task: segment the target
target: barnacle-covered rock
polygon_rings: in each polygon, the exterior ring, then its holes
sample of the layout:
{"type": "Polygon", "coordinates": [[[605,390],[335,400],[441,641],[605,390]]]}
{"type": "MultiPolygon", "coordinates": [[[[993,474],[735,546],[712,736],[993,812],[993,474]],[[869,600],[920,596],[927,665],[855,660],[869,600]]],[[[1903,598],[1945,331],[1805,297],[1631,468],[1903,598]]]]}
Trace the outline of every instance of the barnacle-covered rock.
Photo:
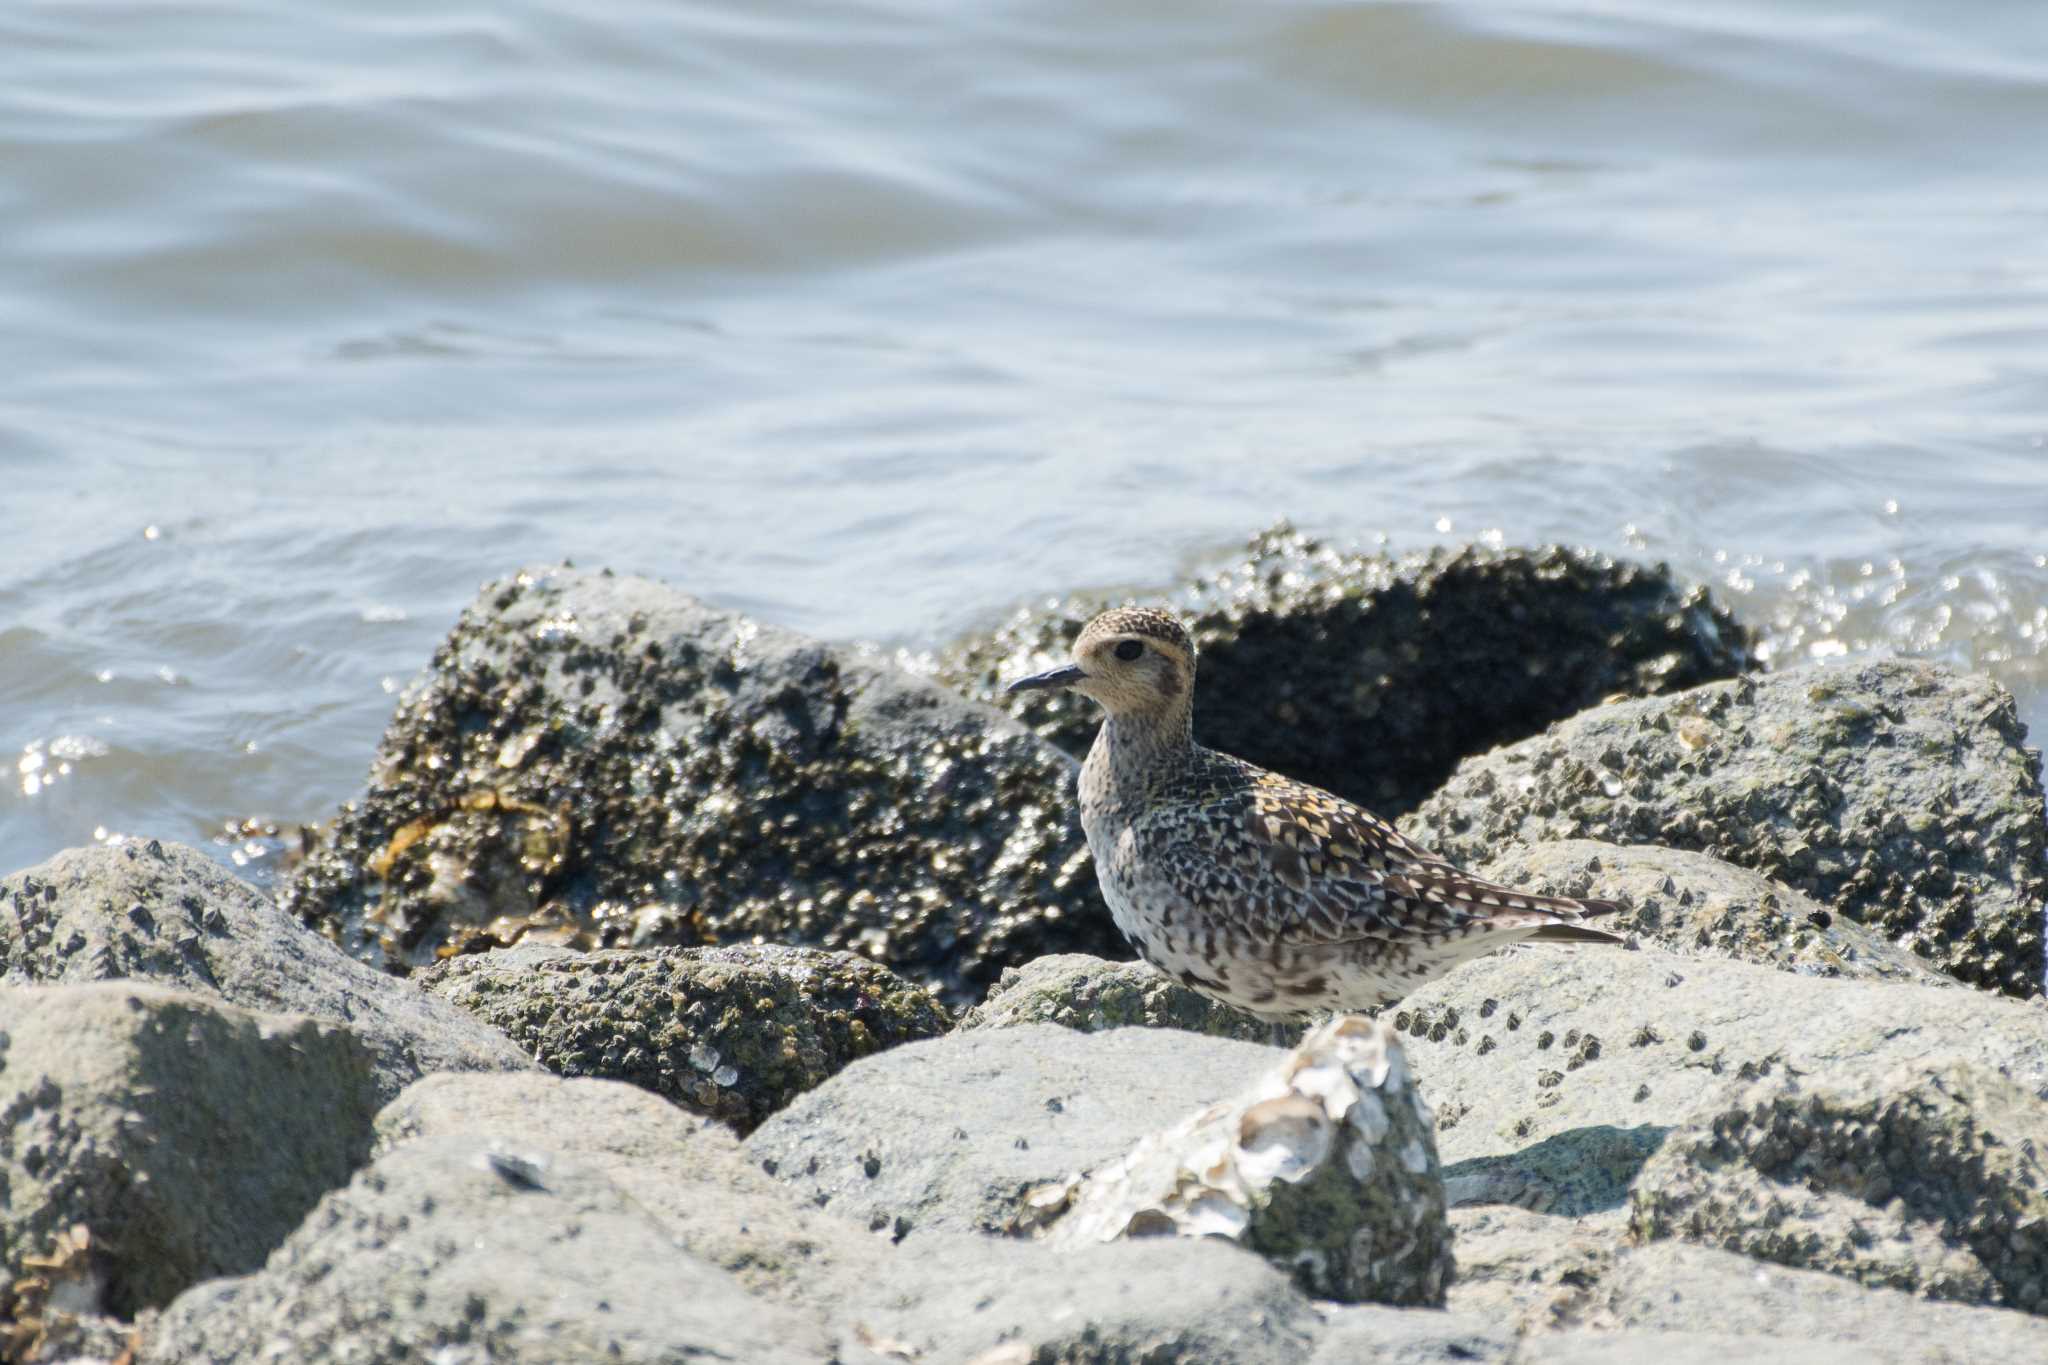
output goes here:
{"type": "Polygon", "coordinates": [[[600,950],[584,954],[536,945],[456,959],[416,974],[419,984],[503,1032],[556,1074],[625,1080],[744,1132],[851,1061],[909,1040],[940,1035],[951,1026],[947,1012],[928,992],[857,954],[772,945],[600,950]]]}
{"type": "Polygon", "coordinates": [[[1007,717],[864,655],[718,610],[653,581],[559,568],[488,585],[401,701],[363,793],[282,887],[285,907],[403,970],[455,952],[529,938],[578,946],[696,945],[768,940],[857,950],[964,1003],[979,996],[1004,968],[1052,951],[1124,952],[1098,897],[1085,845],[1070,812],[1073,763],[1007,717]]]}
{"type": "Polygon", "coordinates": [[[1619,901],[1623,911],[1600,921],[1600,927],[1689,956],[1712,956],[1759,963],[1809,975],[1909,981],[1930,986],[1956,986],[1956,981],[1872,930],[1832,913],[1808,896],[1762,874],[1698,852],[1578,839],[1531,845],[1511,845],[1471,869],[1481,876],[1530,891],[1619,901]]]}
{"type": "Polygon", "coordinates": [[[424,1073],[447,1070],[532,1070],[533,1064],[499,1032],[349,957],[197,849],[154,841],[69,850],[0,882],[0,979],[9,984],[148,980],[257,1011],[295,1013],[343,1025],[371,1049],[380,1097],[387,1099],[424,1073]]]}
{"type": "MultiPolygon", "coordinates": [[[[1255,535],[1240,559],[1156,600],[1186,621],[1200,652],[1195,717],[1200,741],[1393,815],[1408,810],[1440,784],[1461,758],[1531,734],[1614,693],[1637,696],[1683,689],[1751,667],[1749,633],[1698,588],[1682,588],[1664,566],[1641,566],[1567,548],[1433,550],[1396,556],[1344,553],[1283,526],[1255,535]]],[[[920,664],[968,695],[1006,706],[1070,754],[1085,753],[1101,717],[1091,702],[1066,691],[1004,695],[1006,681],[1061,661],[1085,623],[1115,600],[1084,593],[1053,604],[1026,606],[989,634],[966,638],[920,664]]]]}
{"type": "Polygon", "coordinates": [[[1753,1080],[1794,1073],[1820,1077],[1842,1069],[1962,1062],[1999,1071],[2023,1085],[2048,1090],[2048,1006],[1968,990],[1875,979],[1827,979],[1711,957],[1683,957],[1647,946],[1634,952],[1595,948],[1509,951],[1469,963],[1404,998],[1389,1014],[1415,1064],[1433,1083],[1446,1188],[1465,1203],[1485,1197],[1571,1215],[1617,1206],[1650,1153],[1724,1080],[1753,1080]]]}
{"type": "Polygon", "coordinates": [[[2048,834],[2038,752],[2027,749],[2010,693],[1993,681],[1924,662],[1886,660],[1834,665],[1702,686],[1684,694],[1598,707],[1517,744],[1467,761],[1439,793],[1403,822],[1403,830],[1455,861],[1476,862],[1510,843],[1586,838],[1702,851],[1762,873],[1812,896],[1828,910],[1868,926],[1960,980],[2023,998],[2041,989],[2043,908],[2048,905],[2048,834]]]}
{"type": "Polygon", "coordinates": [[[1934,1298],[2011,1306],[2034,1314],[2048,1312],[2048,1101],[1992,1071],[1948,1062],[1899,1072],[1844,1067],[1798,1078],[1783,1075],[1715,1097],[1651,1157],[1632,1188],[1633,1230],[1640,1239],[1675,1237],[1790,1266],[1825,1270],[1869,1284],[1913,1291],[1934,1298]]]}
{"type": "Polygon", "coordinates": [[[1451,1269],[1450,1243],[1430,1112],[1413,1084],[1404,1054],[1391,1026],[1349,1014],[1319,1025],[1275,1067],[1245,1090],[1147,1137],[1116,1161],[1029,1194],[1025,1202],[1048,1243],[1069,1248],[1152,1236],[1217,1237],[1240,1243],[1293,1274],[1306,1293],[1342,1302],[1441,1305],[1451,1269]]]}
{"type": "Polygon", "coordinates": [[[0,989],[0,1302],[11,1302],[16,1321],[31,1297],[36,1309],[131,1318],[142,1309],[163,1304],[195,1281],[252,1270],[326,1192],[344,1182],[368,1150],[377,1097],[368,1052],[345,1030],[298,1016],[257,1013],[147,983],[112,983],[0,989]]]}
{"type": "MultiPolygon", "coordinates": [[[[1229,1007],[1183,985],[1144,962],[1113,962],[1074,953],[1042,957],[1020,968],[1007,969],[985,1001],[962,1016],[957,1027],[962,1030],[1008,1027],[1026,1023],[1047,1023],[1086,1032],[1125,1027],[1166,1028],[1257,1043],[1269,1043],[1274,1035],[1270,1022],[1229,1007]]],[[[1305,1028],[1299,1023],[1286,1026],[1291,1041],[1298,1041],[1305,1028]]]]}

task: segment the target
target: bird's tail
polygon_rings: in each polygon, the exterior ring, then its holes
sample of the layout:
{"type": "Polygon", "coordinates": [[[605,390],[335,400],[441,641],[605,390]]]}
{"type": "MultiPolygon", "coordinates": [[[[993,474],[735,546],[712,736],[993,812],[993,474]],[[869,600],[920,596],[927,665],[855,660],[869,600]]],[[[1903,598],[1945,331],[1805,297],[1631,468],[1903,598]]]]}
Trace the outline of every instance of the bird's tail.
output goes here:
{"type": "Polygon", "coordinates": [[[1604,900],[1525,896],[1532,909],[1559,916],[1542,924],[1523,941],[1543,943],[1566,943],[1623,945],[1627,941],[1617,934],[1583,925],[1580,921],[1619,913],[1623,906],[1616,902],[1604,900]]]}

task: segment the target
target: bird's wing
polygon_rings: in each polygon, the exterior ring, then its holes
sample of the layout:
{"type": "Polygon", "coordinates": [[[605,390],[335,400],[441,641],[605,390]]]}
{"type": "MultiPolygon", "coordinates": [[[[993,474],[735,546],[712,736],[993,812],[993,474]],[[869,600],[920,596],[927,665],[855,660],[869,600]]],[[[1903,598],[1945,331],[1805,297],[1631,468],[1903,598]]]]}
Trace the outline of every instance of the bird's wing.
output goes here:
{"type": "Polygon", "coordinates": [[[1554,936],[1603,940],[1611,937],[1592,930],[1561,931],[1579,920],[1619,909],[1614,903],[1535,895],[1469,876],[1361,807],[1320,789],[1266,772],[1209,807],[1210,828],[1217,835],[1199,845],[1182,841],[1162,850],[1154,868],[1190,900],[1228,910],[1260,941],[1312,945],[1376,939],[1403,940],[1484,928],[1558,929],[1554,936]]]}

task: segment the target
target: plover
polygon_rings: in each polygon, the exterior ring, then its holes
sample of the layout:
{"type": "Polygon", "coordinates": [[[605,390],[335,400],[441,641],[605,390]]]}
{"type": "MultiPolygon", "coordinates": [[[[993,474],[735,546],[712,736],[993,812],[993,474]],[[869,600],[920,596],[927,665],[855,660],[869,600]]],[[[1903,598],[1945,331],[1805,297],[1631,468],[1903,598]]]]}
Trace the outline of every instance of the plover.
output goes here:
{"type": "Polygon", "coordinates": [[[1018,680],[1008,690],[1073,689],[1095,700],[1108,713],[1080,773],[1081,818],[1104,896],[1119,928],[1147,961],[1192,988],[1237,1008],[1275,1020],[1317,1010],[1377,1010],[1469,958],[1518,942],[1621,944],[1622,938],[1581,923],[1619,910],[1614,902],[1534,895],[1469,876],[1353,802],[1195,743],[1191,727],[1196,649],[1182,625],[1162,611],[1126,607],[1098,615],[1078,636],[1072,663],[1018,680]]]}

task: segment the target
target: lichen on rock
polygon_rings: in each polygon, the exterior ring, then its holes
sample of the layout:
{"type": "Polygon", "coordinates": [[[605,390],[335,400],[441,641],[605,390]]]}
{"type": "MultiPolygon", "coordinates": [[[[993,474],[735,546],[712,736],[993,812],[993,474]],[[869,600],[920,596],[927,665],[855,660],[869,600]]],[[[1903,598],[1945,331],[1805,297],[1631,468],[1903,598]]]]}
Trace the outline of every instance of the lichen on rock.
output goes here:
{"type": "MultiPolygon", "coordinates": [[[[1183,617],[1200,651],[1196,704],[1197,736],[1203,743],[1343,795],[1389,816],[1406,811],[1438,786],[1461,758],[1531,734],[1612,694],[1638,696],[1679,690],[1751,667],[1750,634],[1701,589],[1682,587],[1666,569],[1555,546],[1534,549],[1442,548],[1396,556],[1342,552],[1283,525],[1254,536],[1240,557],[1193,582],[1150,599],[1183,617]]],[[[990,632],[965,638],[920,663],[967,695],[1005,706],[1068,753],[1081,755],[1093,740],[1100,715],[1086,699],[1071,693],[1003,694],[1006,681],[1059,661],[1091,616],[1118,601],[1083,593],[1048,606],[1026,606],[990,632]]]]}

